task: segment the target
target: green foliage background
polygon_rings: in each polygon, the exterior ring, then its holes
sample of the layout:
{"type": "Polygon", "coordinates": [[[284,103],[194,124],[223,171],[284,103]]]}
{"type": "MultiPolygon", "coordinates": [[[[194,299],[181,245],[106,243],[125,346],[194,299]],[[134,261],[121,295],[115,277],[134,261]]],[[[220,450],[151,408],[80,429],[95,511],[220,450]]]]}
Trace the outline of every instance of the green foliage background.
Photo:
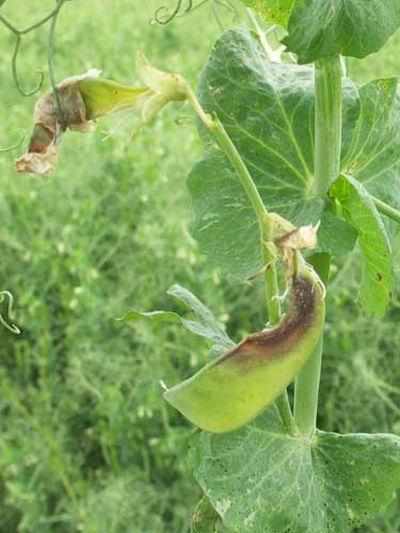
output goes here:
{"type": "MultiPolygon", "coordinates": [[[[175,281],[189,288],[210,307],[236,340],[265,322],[262,286],[249,287],[224,278],[202,258],[188,231],[191,216],[189,195],[184,185],[187,173],[201,151],[192,115],[186,106],[171,107],[135,141],[124,148],[133,119],[127,114],[100,124],[92,135],[68,134],[63,144],[59,168],[51,181],[15,175],[12,165],[13,154],[0,154],[0,288],[10,290],[17,296],[17,319],[24,332],[20,339],[0,329],[0,532],[171,533],[186,532],[199,492],[185,462],[191,427],[162,401],[157,380],[173,384],[204,363],[208,352],[204,342],[175,325],[122,324],[114,320],[130,309],[181,309],[165,292],[175,281]],[[113,129],[118,121],[119,131],[104,143],[103,130],[113,129]]],[[[395,303],[384,321],[365,319],[357,303],[357,254],[345,260],[342,271],[335,270],[330,296],[319,425],[329,431],[400,432],[400,328],[400,293],[394,296],[395,303]]],[[[164,28],[148,23],[161,1],[88,0],[67,3],[59,20],[56,63],[58,79],[96,66],[118,81],[134,82],[134,54],[141,49],[159,68],[180,71],[194,83],[220,28],[209,6],[164,28]]],[[[12,81],[9,64],[14,37],[0,26],[0,146],[12,145],[20,128],[29,128],[35,97],[21,98],[12,81]]],[[[395,36],[381,53],[369,59],[349,62],[350,74],[360,81],[399,71],[400,38],[395,36]]],[[[28,88],[36,82],[35,70],[46,67],[46,34],[42,29],[25,39],[18,66],[23,86],[28,88]]],[[[29,12],[9,1],[3,11],[23,26],[49,11],[52,1],[31,0],[29,12]]],[[[400,507],[395,501],[379,520],[362,531],[400,531],[400,507]]],[[[223,23],[233,25],[231,17],[222,12],[223,23]]]]}

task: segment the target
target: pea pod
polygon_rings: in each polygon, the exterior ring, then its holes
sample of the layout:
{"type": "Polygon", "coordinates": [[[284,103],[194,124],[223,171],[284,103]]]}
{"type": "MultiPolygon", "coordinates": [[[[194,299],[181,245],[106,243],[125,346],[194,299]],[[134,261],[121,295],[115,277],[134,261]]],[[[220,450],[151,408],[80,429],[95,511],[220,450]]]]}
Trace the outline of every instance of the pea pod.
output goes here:
{"type": "Polygon", "coordinates": [[[164,394],[165,399],[194,424],[207,431],[218,433],[226,432],[239,428],[253,419],[265,408],[273,402],[293,380],[312,353],[322,333],[325,317],[324,290],[321,282],[314,271],[302,264],[292,280],[290,303],[287,312],[279,325],[274,328],[251,334],[235,347],[208,364],[192,377],[169,389],[164,394]]]}
{"type": "Polygon", "coordinates": [[[123,85],[107,79],[96,77],[83,77],[75,83],[85,104],[86,120],[92,120],[114,112],[124,108],[134,107],[142,97],[149,93],[148,88],[123,85]]]}

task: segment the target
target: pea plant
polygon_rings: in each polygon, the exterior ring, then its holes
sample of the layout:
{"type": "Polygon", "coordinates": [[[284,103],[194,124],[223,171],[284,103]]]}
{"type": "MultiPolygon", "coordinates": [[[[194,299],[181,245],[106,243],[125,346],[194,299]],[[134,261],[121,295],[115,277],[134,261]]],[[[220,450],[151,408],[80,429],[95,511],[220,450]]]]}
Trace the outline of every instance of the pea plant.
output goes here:
{"type": "MultiPolygon", "coordinates": [[[[400,98],[399,77],[382,78],[359,86],[346,75],[344,57],[365,57],[379,50],[400,25],[400,0],[246,0],[256,30],[242,27],[224,32],[213,47],[195,93],[182,76],[159,71],[139,55],[136,70],[141,85],[127,86],[100,77],[93,71],[64,80],[36,102],[34,127],[28,151],[16,161],[16,170],[46,175],[52,172],[57,162],[59,144],[66,129],[85,131],[90,121],[123,108],[135,109],[140,116],[134,135],[170,102],[188,102],[197,116],[205,151],[189,174],[187,184],[192,198],[194,213],[193,234],[204,254],[230,279],[264,278],[268,323],[266,329],[251,334],[238,344],[229,338],[210,310],[188,290],[176,284],[168,291],[198,316],[191,321],[171,311],[129,312],[122,320],[177,323],[210,341],[209,362],[194,375],[177,384],[162,384],[165,399],[197,427],[190,439],[189,462],[204,495],[197,508],[192,525],[193,532],[349,532],[374,517],[391,500],[400,484],[400,437],[386,434],[335,434],[316,427],[326,301],[331,263],[356,249],[361,258],[362,269],[358,302],[369,316],[385,317],[395,282],[393,246],[400,221],[400,98]],[[254,15],[279,26],[282,36],[280,48],[272,47],[254,15]],[[294,381],[294,400],[290,403],[287,388],[294,381]]],[[[180,1],[172,15],[178,15],[182,6],[180,1]]]]}

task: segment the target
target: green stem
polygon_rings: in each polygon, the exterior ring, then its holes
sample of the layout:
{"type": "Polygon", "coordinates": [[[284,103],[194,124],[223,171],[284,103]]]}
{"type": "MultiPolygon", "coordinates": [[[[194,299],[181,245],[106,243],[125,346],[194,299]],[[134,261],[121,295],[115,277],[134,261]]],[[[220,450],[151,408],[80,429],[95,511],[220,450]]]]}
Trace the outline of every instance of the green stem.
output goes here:
{"type": "MultiPolygon", "coordinates": [[[[247,167],[231,139],[220,121],[216,118],[210,120],[210,117],[200,115],[204,123],[217,142],[219,146],[223,151],[236,171],[238,178],[252,205],[259,224],[260,236],[264,263],[268,266],[265,275],[269,321],[271,325],[278,323],[281,317],[281,313],[279,301],[279,290],[276,269],[274,259],[267,245],[272,239],[272,226],[271,219],[267,211],[257,188],[247,167]]],[[[294,434],[296,430],[295,427],[288,397],[286,390],[276,401],[276,404],[280,413],[283,422],[288,431],[294,434]]]]}
{"type": "Polygon", "coordinates": [[[222,124],[216,117],[208,127],[209,131],[213,135],[219,146],[223,151],[236,171],[238,178],[250,201],[257,217],[259,223],[261,235],[263,239],[269,231],[269,219],[268,214],[258,190],[254,182],[250,173],[238,151],[222,124]]]}
{"type": "Polygon", "coordinates": [[[384,215],[398,223],[400,223],[400,212],[396,209],[375,197],[371,195],[373,201],[376,207],[380,213],[384,215]]]}
{"type": "MultiPolygon", "coordinates": [[[[294,417],[297,427],[302,435],[312,436],[315,432],[316,426],[321,369],[323,346],[323,335],[322,335],[314,352],[297,377],[295,384],[294,417]]],[[[329,275],[330,261],[331,259],[329,254],[322,253],[320,254],[315,254],[308,259],[313,266],[323,283],[327,286],[329,275]]]]}
{"type": "Polygon", "coordinates": [[[315,192],[319,195],[324,197],[333,181],[338,177],[340,168],[341,139],[342,123],[342,67],[339,55],[319,60],[315,63],[315,183],[315,192]]]}
{"type": "MultiPolygon", "coordinates": [[[[342,118],[342,106],[341,89],[342,69],[339,55],[317,61],[315,65],[315,192],[324,198],[330,185],[339,175],[340,168],[342,118]]],[[[313,354],[297,377],[295,385],[295,397],[294,416],[296,424],[301,434],[311,437],[315,432],[316,426],[323,344],[323,336],[322,336],[313,354]]],[[[327,284],[329,272],[330,258],[329,254],[315,254],[311,261],[322,281],[327,284]]]]}

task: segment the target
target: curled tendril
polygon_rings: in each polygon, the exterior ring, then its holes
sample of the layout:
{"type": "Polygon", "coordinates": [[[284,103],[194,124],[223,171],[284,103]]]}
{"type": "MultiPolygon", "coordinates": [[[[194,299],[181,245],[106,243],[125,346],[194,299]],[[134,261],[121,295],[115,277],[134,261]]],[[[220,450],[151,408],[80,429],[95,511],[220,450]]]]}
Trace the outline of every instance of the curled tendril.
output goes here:
{"type": "Polygon", "coordinates": [[[26,137],[26,133],[25,130],[21,130],[20,138],[18,142],[11,146],[6,148],[1,148],[0,146],[0,153],[9,152],[14,150],[20,147],[24,141],[26,137]]]}
{"type": "Polygon", "coordinates": [[[184,0],[178,0],[175,7],[171,12],[167,6],[162,6],[158,8],[154,16],[154,21],[159,24],[164,25],[169,23],[177,16],[183,11],[183,13],[187,13],[191,11],[193,6],[193,0],[188,0],[188,4],[186,8],[182,9],[183,8],[184,0]]]}
{"type": "Polygon", "coordinates": [[[56,84],[56,78],[54,64],[54,55],[55,33],[56,26],[61,9],[66,0],[57,0],[57,7],[52,18],[50,25],[49,35],[48,42],[48,66],[50,82],[54,96],[54,98],[57,108],[62,128],[64,131],[66,128],[66,124],[62,108],[60,96],[56,84]]]}
{"type": "Polygon", "coordinates": [[[13,78],[16,86],[21,95],[26,97],[31,96],[40,90],[42,86],[44,79],[44,75],[43,71],[36,71],[39,76],[39,80],[35,87],[29,91],[25,91],[22,87],[18,75],[17,62],[18,54],[20,49],[21,41],[21,36],[17,34],[16,38],[14,50],[12,57],[11,64],[13,78]]]}
{"type": "Polygon", "coordinates": [[[158,8],[154,16],[153,21],[154,22],[161,25],[166,25],[176,18],[184,16],[198,9],[207,3],[211,2],[214,15],[220,24],[219,20],[216,14],[216,7],[220,6],[231,12],[236,20],[238,14],[237,10],[230,0],[201,0],[196,3],[192,0],[187,0],[186,6],[183,0],[178,0],[175,6],[172,10],[166,6],[162,6],[158,8]]]}
{"type": "Polygon", "coordinates": [[[2,291],[0,294],[0,303],[1,303],[8,298],[7,314],[7,318],[5,320],[0,312],[0,324],[4,326],[10,332],[17,335],[21,334],[21,330],[14,324],[8,323],[12,320],[13,310],[13,305],[14,301],[13,296],[9,291],[2,291]]]}
{"type": "MultiPolygon", "coordinates": [[[[7,29],[15,35],[15,43],[11,61],[11,66],[13,78],[16,86],[22,96],[30,96],[39,91],[42,86],[44,79],[44,73],[38,70],[39,80],[36,86],[32,89],[28,91],[24,90],[19,80],[17,65],[18,56],[21,46],[22,38],[48,22],[51,21],[49,40],[52,49],[52,44],[54,40],[54,31],[57,19],[62,6],[65,2],[71,0],[56,0],[56,5],[50,13],[29,26],[19,30],[14,24],[1,14],[0,15],[0,23],[4,25],[7,29]]],[[[49,59],[49,65],[51,64],[50,78],[54,71],[51,61],[49,59]]],[[[6,0],[0,0],[0,8],[3,6],[6,0]]],[[[53,92],[56,85],[52,82],[53,92]]],[[[57,97],[55,95],[56,101],[58,107],[57,97]]],[[[49,51],[49,58],[52,52],[49,51]]]]}

